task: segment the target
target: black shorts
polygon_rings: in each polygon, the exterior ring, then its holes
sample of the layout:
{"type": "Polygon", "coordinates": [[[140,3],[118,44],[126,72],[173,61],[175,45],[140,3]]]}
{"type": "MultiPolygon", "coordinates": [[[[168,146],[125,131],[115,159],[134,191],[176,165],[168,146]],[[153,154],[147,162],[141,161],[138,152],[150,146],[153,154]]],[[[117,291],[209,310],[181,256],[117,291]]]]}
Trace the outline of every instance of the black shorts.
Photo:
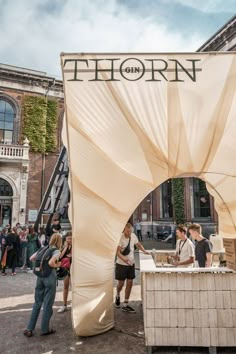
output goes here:
{"type": "Polygon", "coordinates": [[[135,267],[134,263],[132,266],[121,265],[117,263],[116,262],[115,273],[115,279],[118,280],[123,281],[127,279],[134,279],[135,277],[135,267]]]}

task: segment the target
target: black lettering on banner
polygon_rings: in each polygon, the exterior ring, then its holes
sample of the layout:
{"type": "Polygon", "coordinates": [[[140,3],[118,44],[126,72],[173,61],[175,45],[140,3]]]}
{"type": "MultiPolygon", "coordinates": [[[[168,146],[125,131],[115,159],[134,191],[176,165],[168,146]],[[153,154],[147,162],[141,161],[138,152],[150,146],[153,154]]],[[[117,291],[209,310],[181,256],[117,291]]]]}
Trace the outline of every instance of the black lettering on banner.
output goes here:
{"type": "Polygon", "coordinates": [[[90,61],[94,61],[95,63],[95,78],[88,81],[121,81],[119,80],[114,78],[114,61],[120,60],[120,58],[116,58],[118,59],[90,59],[90,61]],[[103,69],[99,68],[99,62],[104,60],[112,62],[111,63],[111,68],[109,69],[103,69]],[[99,79],[98,76],[99,72],[109,72],[111,74],[110,78],[105,80],[103,79],[99,79]]]}
{"type": "Polygon", "coordinates": [[[201,61],[201,59],[185,59],[184,62],[191,63],[191,67],[184,66],[183,63],[175,59],[171,59],[165,60],[156,58],[140,60],[141,59],[130,57],[121,62],[121,58],[80,59],[65,59],[64,64],[64,71],[72,74],[72,78],[66,81],[84,81],[82,78],[84,73],[90,73],[93,78],[87,81],[97,81],[101,82],[106,81],[120,81],[120,77],[129,81],[137,81],[145,76],[147,82],[158,82],[162,81],[177,82],[185,82],[187,78],[194,82],[197,80],[197,72],[201,72],[202,68],[196,68],[196,63],[201,61]],[[65,68],[68,62],[74,64],[72,68],[68,69],[65,68]],[[102,64],[105,60],[107,68],[102,68],[102,64]],[[146,67],[144,62],[150,62],[150,66],[146,67]],[[117,63],[115,68],[115,62],[120,61],[119,64],[117,63]],[[95,63],[91,68],[91,62],[95,63]],[[102,73],[109,73],[103,76],[102,73]],[[171,67],[167,66],[172,63],[171,67]],[[170,74],[172,79],[170,81],[170,74]]]}
{"type": "Polygon", "coordinates": [[[142,61],[136,58],[129,58],[125,60],[121,63],[120,68],[120,73],[123,78],[129,81],[136,81],[142,78],[145,73],[145,67],[142,61]],[[123,69],[124,64],[128,62],[126,61],[130,61],[129,60],[135,61],[139,61],[138,62],[141,66],[142,70],[141,71],[141,75],[138,77],[134,79],[130,79],[123,74],[123,72],[126,72],[129,73],[125,70],[128,68],[132,68],[133,66],[132,64],[132,67],[125,67],[127,68],[123,69]]]}
{"type": "Polygon", "coordinates": [[[88,60],[84,59],[66,59],[64,62],[64,68],[67,62],[74,62],[74,78],[69,80],[69,79],[66,81],[83,81],[85,80],[78,79],[77,76],[78,70],[77,72],[78,68],[77,70],[77,64],[78,62],[82,62],[86,63],[86,64],[88,68],[88,60]]]}
{"type": "Polygon", "coordinates": [[[155,79],[155,72],[157,72],[163,77],[165,81],[169,81],[168,80],[163,73],[163,71],[165,72],[168,67],[168,63],[165,60],[161,59],[145,59],[146,61],[150,61],[152,65],[151,68],[151,74],[152,76],[150,80],[145,80],[148,81],[163,81],[160,79],[155,79]],[[164,67],[162,68],[158,68],[154,67],[154,63],[160,63],[158,62],[164,63],[164,67]]]}
{"type": "Polygon", "coordinates": [[[179,72],[185,72],[188,76],[193,82],[196,82],[196,71],[195,62],[200,61],[200,59],[187,59],[186,61],[192,62],[192,69],[191,69],[188,71],[178,60],[172,59],[168,59],[171,61],[175,62],[175,80],[168,80],[171,82],[184,82],[184,80],[179,79],[179,72]],[[178,70],[178,67],[182,68],[180,69],[182,70],[178,70]],[[192,76],[191,74],[190,72],[192,72],[192,76]]]}

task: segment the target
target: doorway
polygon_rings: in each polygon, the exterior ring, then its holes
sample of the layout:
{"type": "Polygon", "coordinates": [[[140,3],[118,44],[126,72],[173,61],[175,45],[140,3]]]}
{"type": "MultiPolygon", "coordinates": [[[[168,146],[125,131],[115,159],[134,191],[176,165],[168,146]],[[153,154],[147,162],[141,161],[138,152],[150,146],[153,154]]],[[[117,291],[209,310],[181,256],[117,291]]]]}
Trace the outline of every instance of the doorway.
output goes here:
{"type": "Polygon", "coordinates": [[[12,218],[12,203],[13,191],[11,185],[5,180],[1,178],[0,179],[0,226],[4,227],[8,224],[12,225],[11,224],[12,218]]]}

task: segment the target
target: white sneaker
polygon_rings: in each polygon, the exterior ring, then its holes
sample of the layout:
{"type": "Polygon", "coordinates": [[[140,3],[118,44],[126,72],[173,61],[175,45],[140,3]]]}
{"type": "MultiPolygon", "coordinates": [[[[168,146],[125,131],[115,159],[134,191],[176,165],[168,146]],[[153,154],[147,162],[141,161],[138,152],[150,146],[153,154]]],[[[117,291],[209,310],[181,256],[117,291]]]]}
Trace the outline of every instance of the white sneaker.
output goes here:
{"type": "Polygon", "coordinates": [[[63,304],[63,306],[59,308],[57,312],[59,313],[63,313],[63,312],[67,311],[67,306],[64,306],[63,304]]]}
{"type": "Polygon", "coordinates": [[[27,272],[28,274],[32,274],[33,272],[33,270],[28,270],[27,272]]]}

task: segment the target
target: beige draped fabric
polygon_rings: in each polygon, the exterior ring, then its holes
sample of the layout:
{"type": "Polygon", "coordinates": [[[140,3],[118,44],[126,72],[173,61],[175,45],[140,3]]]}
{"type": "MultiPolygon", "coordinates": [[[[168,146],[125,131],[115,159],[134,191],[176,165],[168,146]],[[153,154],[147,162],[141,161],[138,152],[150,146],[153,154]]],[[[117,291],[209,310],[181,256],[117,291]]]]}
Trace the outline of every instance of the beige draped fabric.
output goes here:
{"type": "Polygon", "coordinates": [[[73,227],[73,280],[72,291],[73,325],[78,335],[87,336],[101,333],[113,327],[113,276],[115,252],[124,225],[137,206],[145,196],[168,178],[185,176],[196,176],[206,181],[208,189],[215,199],[215,204],[219,217],[219,233],[225,237],[236,237],[236,100],[236,53],[155,54],[61,54],[65,92],[66,119],[63,136],[68,149],[70,165],[71,201],[71,220],[73,227]]]}

